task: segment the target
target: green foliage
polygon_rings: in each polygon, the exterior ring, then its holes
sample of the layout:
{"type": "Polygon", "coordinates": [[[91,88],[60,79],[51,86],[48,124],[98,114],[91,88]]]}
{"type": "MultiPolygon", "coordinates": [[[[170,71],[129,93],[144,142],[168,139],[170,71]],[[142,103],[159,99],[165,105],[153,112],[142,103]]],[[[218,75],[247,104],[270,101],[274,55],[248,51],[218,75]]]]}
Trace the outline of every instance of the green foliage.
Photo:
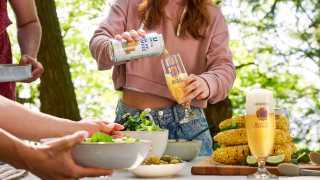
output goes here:
{"type": "MultiPolygon", "coordinates": [[[[320,122],[320,87],[318,83],[320,72],[320,1],[308,0],[254,0],[228,1],[212,1],[228,11],[223,11],[229,23],[232,40],[230,44],[234,55],[234,61],[237,67],[237,78],[230,95],[235,114],[244,113],[245,93],[249,88],[261,87],[273,90],[277,100],[277,106],[289,109],[291,115],[292,133],[301,145],[308,143],[314,147],[319,147],[319,142],[315,142],[316,136],[312,135],[312,131],[317,133],[320,122]]],[[[114,91],[111,78],[111,72],[98,72],[95,63],[90,54],[88,47],[88,43],[95,27],[101,19],[101,15],[105,16],[104,9],[107,1],[101,0],[90,1],[80,0],[72,0],[68,1],[56,0],[57,8],[73,80],[82,117],[90,116],[95,117],[105,116],[112,118],[119,93],[114,91]]],[[[21,102],[25,102],[39,106],[38,93],[38,82],[32,85],[18,84],[19,95],[21,102]]],[[[16,39],[12,38],[16,60],[20,58],[16,39]]],[[[14,37],[15,31],[11,27],[10,34],[14,37]]]]}
{"type": "Polygon", "coordinates": [[[292,134],[299,140],[299,144],[303,146],[307,143],[313,148],[320,147],[318,130],[320,121],[320,102],[320,86],[318,86],[320,70],[320,10],[320,2],[309,0],[273,0],[269,1],[263,0],[243,0],[238,3],[231,4],[223,3],[223,8],[233,5],[233,10],[230,14],[226,14],[230,24],[237,28],[241,33],[238,41],[232,41],[231,46],[234,53],[234,60],[238,66],[237,73],[238,76],[230,96],[235,110],[235,114],[244,113],[244,98],[246,90],[255,87],[261,87],[273,90],[277,99],[277,106],[288,109],[291,113],[292,134]],[[250,66],[240,66],[249,62],[250,66]]]}

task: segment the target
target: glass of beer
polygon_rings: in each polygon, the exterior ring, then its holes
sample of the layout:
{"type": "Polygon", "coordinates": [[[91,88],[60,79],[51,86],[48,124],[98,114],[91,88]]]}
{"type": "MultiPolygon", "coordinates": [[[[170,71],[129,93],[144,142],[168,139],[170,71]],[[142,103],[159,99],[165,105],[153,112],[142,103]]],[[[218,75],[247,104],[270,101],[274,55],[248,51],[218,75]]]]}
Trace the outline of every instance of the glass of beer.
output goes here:
{"type": "Polygon", "coordinates": [[[165,58],[161,60],[162,65],[166,81],[166,83],[170,92],[173,97],[178,103],[183,105],[185,113],[185,114],[184,118],[180,121],[181,124],[190,122],[194,117],[194,116],[191,109],[191,102],[190,102],[183,104],[182,103],[183,98],[186,96],[185,91],[185,83],[188,77],[188,75],[183,64],[183,63],[179,54],[175,54],[175,55],[166,56],[165,58]]]}
{"type": "Polygon", "coordinates": [[[246,100],[246,109],[247,115],[245,120],[245,124],[247,135],[249,148],[252,155],[256,158],[258,163],[258,167],[257,172],[253,174],[248,176],[248,179],[278,179],[277,176],[271,174],[265,167],[266,163],[266,159],[271,153],[273,149],[275,134],[275,123],[274,104],[272,92],[268,90],[264,89],[256,89],[247,93],[246,100]]]}

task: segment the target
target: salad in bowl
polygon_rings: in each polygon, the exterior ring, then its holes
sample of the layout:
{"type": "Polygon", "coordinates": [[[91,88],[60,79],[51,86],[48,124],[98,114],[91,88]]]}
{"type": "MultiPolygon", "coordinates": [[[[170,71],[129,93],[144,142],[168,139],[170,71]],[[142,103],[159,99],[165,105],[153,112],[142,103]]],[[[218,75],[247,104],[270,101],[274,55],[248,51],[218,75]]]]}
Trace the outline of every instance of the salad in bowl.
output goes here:
{"type": "Polygon", "coordinates": [[[168,130],[164,129],[161,129],[154,121],[150,113],[152,109],[147,109],[136,115],[127,114],[123,116],[125,131],[122,131],[122,133],[131,137],[141,139],[147,140],[151,141],[152,150],[149,152],[148,157],[153,156],[157,156],[161,157],[164,153],[166,149],[168,140],[168,130]]]}

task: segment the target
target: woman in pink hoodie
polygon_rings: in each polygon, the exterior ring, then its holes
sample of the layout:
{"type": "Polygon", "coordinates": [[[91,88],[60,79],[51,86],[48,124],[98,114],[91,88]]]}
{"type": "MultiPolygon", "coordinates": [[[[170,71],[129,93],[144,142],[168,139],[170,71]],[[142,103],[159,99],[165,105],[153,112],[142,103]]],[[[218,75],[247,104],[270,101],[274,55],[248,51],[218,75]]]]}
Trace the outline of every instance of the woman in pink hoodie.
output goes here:
{"type": "MultiPolygon", "coordinates": [[[[169,138],[174,139],[187,139],[208,126],[202,109],[206,107],[208,103],[216,103],[226,98],[233,84],[235,77],[235,69],[232,60],[232,56],[228,44],[229,40],[228,29],[223,16],[219,8],[215,7],[211,0],[117,0],[112,6],[107,18],[101,23],[90,42],[90,49],[94,58],[97,60],[99,69],[104,70],[113,68],[113,80],[115,88],[123,92],[123,98],[119,101],[116,113],[117,116],[116,121],[122,123],[122,116],[127,113],[133,114],[137,113],[146,108],[152,108],[151,114],[155,122],[163,128],[169,129],[169,138]],[[143,23],[146,32],[157,32],[163,35],[165,41],[166,49],[172,54],[180,54],[187,71],[190,75],[185,88],[186,94],[184,102],[191,102],[193,114],[197,115],[191,122],[184,124],[179,123],[181,119],[185,116],[183,108],[175,102],[174,98],[170,95],[161,65],[161,57],[147,57],[139,60],[131,61],[125,64],[117,65],[109,58],[108,42],[113,38],[122,39],[129,41],[137,40],[145,32],[141,31],[136,31],[143,23]]],[[[212,139],[208,130],[197,138],[202,141],[201,155],[210,155],[212,152],[212,139]]]]}

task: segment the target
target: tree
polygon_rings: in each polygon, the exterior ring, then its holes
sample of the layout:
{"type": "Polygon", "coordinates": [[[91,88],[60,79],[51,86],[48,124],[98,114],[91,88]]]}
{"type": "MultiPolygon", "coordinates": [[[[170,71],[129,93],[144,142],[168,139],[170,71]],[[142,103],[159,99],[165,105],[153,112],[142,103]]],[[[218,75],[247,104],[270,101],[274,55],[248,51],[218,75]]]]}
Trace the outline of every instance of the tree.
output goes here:
{"type": "Polygon", "coordinates": [[[239,72],[237,81],[231,97],[236,113],[243,113],[244,95],[244,91],[248,88],[255,86],[269,88],[274,90],[278,102],[278,106],[287,108],[291,113],[291,125],[293,135],[303,144],[309,143],[311,148],[320,148],[319,141],[320,98],[320,87],[318,86],[320,71],[320,1],[314,0],[245,0],[237,1],[225,0],[223,3],[226,9],[232,9],[227,16],[231,26],[239,31],[239,37],[233,42],[235,57],[237,63],[246,62],[251,62],[255,65],[244,68],[239,72]]]}
{"type": "Polygon", "coordinates": [[[53,0],[36,0],[36,3],[39,17],[42,25],[43,33],[42,40],[38,57],[39,61],[43,64],[45,71],[41,78],[40,91],[40,97],[41,105],[40,110],[43,112],[60,117],[76,120],[80,120],[80,115],[72,81],[64,45],[56,10],[55,1],[53,0]]]}

